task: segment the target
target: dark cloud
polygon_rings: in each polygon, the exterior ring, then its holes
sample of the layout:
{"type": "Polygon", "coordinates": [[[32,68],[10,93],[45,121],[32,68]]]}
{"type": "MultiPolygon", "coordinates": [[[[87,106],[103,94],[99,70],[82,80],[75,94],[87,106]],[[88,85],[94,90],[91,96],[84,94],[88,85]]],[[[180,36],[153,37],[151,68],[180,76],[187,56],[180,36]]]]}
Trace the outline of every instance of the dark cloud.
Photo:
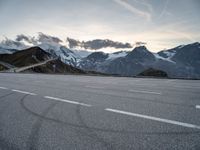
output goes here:
{"type": "Polygon", "coordinates": [[[72,48],[77,47],[81,47],[86,49],[90,49],[97,50],[103,48],[111,47],[119,49],[120,48],[124,49],[125,48],[132,48],[132,45],[129,43],[125,43],[113,41],[108,39],[102,40],[103,39],[98,39],[90,41],[81,41],[69,38],[67,38],[67,42],[69,43],[69,47],[72,48]]]}
{"type": "Polygon", "coordinates": [[[52,36],[44,34],[40,32],[38,34],[38,41],[42,43],[45,42],[52,42],[59,43],[63,41],[57,37],[52,36]]]}
{"type": "Polygon", "coordinates": [[[37,44],[37,40],[33,37],[30,37],[23,34],[19,34],[21,35],[17,35],[15,40],[19,42],[24,40],[25,41],[29,43],[33,43],[31,44],[35,45],[37,44]]]}
{"type": "Polygon", "coordinates": [[[27,36],[23,34],[17,35],[15,41],[20,42],[24,40],[25,41],[34,45],[38,45],[39,43],[43,43],[50,42],[59,43],[63,41],[57,37],[52,36],[44,34],[44,33],[39,32],[37,37],[33,37],[27,36]]]}
{"type": "Polygon", "coordinates": [[[86,41],[88,42],[83,42],[85,48],[88,49],[96,49],[94,50],[98,49],[110,47],[117,48],[117,49],[120,48],[132,48],[131,44],[127,43],[116,42],[114,41],[108,40],[104,40],[96,39],[98,40],[86,41]]]}
{"type": "Polygon", "coordinates": [[[18,35],[17,34],[16,41],[23,41],[21,40],[29,41],[29,37],[26,36],[22,34],[18,35]]]}
{"type": "Polygon", "coordinates": [[[73,48],[76,47],[81,46],[82,42],[79,41],[71,38],[67,37],[67,41],[69,45],[69,48],[73,48]]]}
{"type": "Polygon", "coordinates": [[[22,43],[18,41],[15,41],[10,39],[9,40],[6,36],[5,39],[0,42],[0,47],[14,49],[16,48],[21,49],[26,48],[26,46],[22,43]]]}
{"type": "MultiPolygon", "coordinates": [[[[129,43],[125,43],[114,41],[107,39],[98,39],[87,41],[81,41],[74,39],[68,37],[67,40],[69,48],[74,48],[78,47],[86,49],[96,50],[104,48],[114,48],[119,49],[132,48],[133,46],[129,43]]],[[[22,34],[17,35],[14,41],[11,41],[7,39],[5,45],[8,45],[12,43],[12,45],[20,46],[20,44],[23,45],[27,44],[23,42],[27,42],[35,46],[37,46],[44,43],[49,43],[56,44],[54,43],[61,45],[61,42],[63,42],[60,38],[53,36],[51,36],[40,32],[39,31],[38,36],[29,36],[22,34]]]]}
{"type": "Polygon", "coordinates": [[[139,41],[134,43],[136,44],[134,45],[139,46],[143,46],[147,44],[148,43],[144,42],[139,41]]]}

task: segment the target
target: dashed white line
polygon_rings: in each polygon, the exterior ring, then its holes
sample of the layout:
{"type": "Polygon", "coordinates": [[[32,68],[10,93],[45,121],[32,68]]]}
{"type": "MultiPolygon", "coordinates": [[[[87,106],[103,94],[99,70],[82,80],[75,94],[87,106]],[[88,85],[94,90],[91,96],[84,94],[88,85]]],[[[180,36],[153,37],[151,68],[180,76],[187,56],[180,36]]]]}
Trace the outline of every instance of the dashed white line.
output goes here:
{"type": "Polygon", "coordinates": [[[200,105],[196,105],[196,109],[200,109],[200,105]]]}
{"type": "Polygon", "coordinates": [[[92,86],[89,85],[84,87],[88,88],[101,89],[105,88],[104,87],[92,86]]]}
{"type": "Polygon", "coordinates": [[[183,88],[181,89],[188,88],[194,88],[199,89],[200,87],[200,86],[187,86],[183,85],[183,86],[176,85],[171,87],[178,88],[183,88]]]}
{"type": "Polygon", "coordinates": [[[49,96],[44,96],[44,98],[54,100],[68,103],[73,104],[80,105],[88,107],[91,107],[91,105],[87,104],[74,101],[63,99],[49,96]]]}
{"type": "Polygon", "coordinates": [[[34,96],[37,95],[37,94],[25,91],[18,90],[14,89],[12,89],[12,91],[25,94],[32,95],[34,96]]]}
{"type": "Polygon", "coordinates": [[[9,88],[4,87],[0,87],[0,89],[8,90],[7,89],[9,88]]]}
{"type": "Polygon", "coordinates": [[[150,116],[145,115],[134,113],[128,112],[114,109],[108,108],[107,108],[104,110],[111,112],[122,114],[132,116],[141,118],[151,120],[160,122],[170,124],[176,125],[184,127],[196,129],[200,129],[200,126],[192,124],[182,122],[166,119],[161,118],[150,116]]]}
{"type": "Polygon", "coordinates": [[[159,92],[148,91],[136,90],[129,90],[129,92],[142,93],[148,94],[152,94],[161,95],[163,93],[159,92]]]}

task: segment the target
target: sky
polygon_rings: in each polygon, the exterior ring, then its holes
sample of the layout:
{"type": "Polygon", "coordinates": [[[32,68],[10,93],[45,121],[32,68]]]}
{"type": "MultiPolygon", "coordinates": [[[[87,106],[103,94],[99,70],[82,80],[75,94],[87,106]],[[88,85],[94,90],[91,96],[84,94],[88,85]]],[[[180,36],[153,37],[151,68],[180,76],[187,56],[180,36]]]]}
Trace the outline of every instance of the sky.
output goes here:
{"type": "Polygon", "coordinates": [[[65,41],[67,37],[86,41],[96,39],[110,39],[116,41],[133,43],[140,42],[145,42],[147,47],[152,51],[155,52],[165,49],[171,48],[176,46],[200,41],[200,0],[0,0],[0,39],[7,37],[14,40],[17,34],[23,34],[33,36],[39,32],[58,37],[65,41]]]}

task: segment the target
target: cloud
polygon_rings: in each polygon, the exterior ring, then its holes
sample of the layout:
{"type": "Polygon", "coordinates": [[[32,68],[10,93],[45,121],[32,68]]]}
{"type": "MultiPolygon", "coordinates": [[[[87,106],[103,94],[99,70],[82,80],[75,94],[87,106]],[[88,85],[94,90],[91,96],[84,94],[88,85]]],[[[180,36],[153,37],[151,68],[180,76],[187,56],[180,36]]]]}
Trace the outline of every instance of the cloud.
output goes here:
{"type": "Polygon", "coordinates": [[[15,41],[17,42],[21,42],[25,41],[29,43],[29,44],[38,45],[41,43],[47,43],[45,42],[53,43],[51,42],[59,44],[59,43],[63,41],[57,37],[48,35],[41,32],[39,32],[37,37],[35,37],[27,36],[23,34],[17,35],[15,41]]]}
{"type": "Polygon", "coordinates": [[[28,47],[24,44],[18,41],[15,41],[10,39],[9,40],[6,36],[5,39],[0,42],[0,47],[7,49],[24,49],[28,47]]]}
{"type": "Polygon", "coordinates": [[[129,43],[125,43],[113,41],[108,39],[102,40],[103,39],[98,39],[90,41],[81,41],[69,38],[67,38],[67,41],[70,48],[80,47],[86,49],[98,50],[99,49],[106,48],[110,47],[118,49],[121,48],[121,49],[128,48],[132,48],[132,45],[129,43]]]}
{"type": "Polygon", "coordinates": [[[23,40],[31,44],[36,45],[37,45],[38,42],[36,38],[35,40],[35,37],[25,36],[27,35],[21,34],[19,35],[17,35],[15,40],[19,42],[23,41],[23,40]]]}
{"type": "Polygon", "coordinates": [[[147,44],[148,43],[139,41],[134,43],[136,44],[134,45],[138,46],[147,45],[147,44]]]}
{"type": "Polygon", "coordinates": [[[69,48],[80,47],[81,47],[82,43],[80,41],[67,37],[67,40],[69,48]]]}
{"type": "Polygon", "coordinates": [[[30,40],[29,37],[22,34],[18,35],[17,34],[16,41],[23,41],[21,40],[29,41],[30,40]]]}
{"type": "Polygon", "coordinates": [[[52,42],[60,44],[58,43],[63,42],[62,40],[57,37],[48,35],[41,32],[37,33],[39,34],[38,37],[38,41],[42,43],[47,42],[52,42]]]}
{"type": "Polygon", "coordinates": [[[132,13],[139,16],[144,18],[149,21],[150,19],[151,21],[151,14],[149,12],[143,11],[128,3],[127,0],[112,0],[123,7],[132,13]]]}
{"type": "MultiPolygon", "coordinates": [[[[63,42],[60,38],[53,36],[48,35],[40,32],[37,36],[29,36],[22,34],[17,35],[15,39],[13,40],[11,40],[7,38],[4,40],[0,42],[0,46],[5,47],[17,47],[17,49],[19,49],[26,48],[31,46],[52,45],[57,47],[62,46],[66,46],[61,44],[64,44],[60,42],[63,42]]],[[[105,48],[126,49],[124,48],[128,49],[134,47],[129,43],[125,43],[114,41],[107,39],[98,39],[87,41],[81,41],[74,39],[68,37],[66,41],[68,44],[69,48],[81,48],[91,50],[97,50],[105,48]]]]}

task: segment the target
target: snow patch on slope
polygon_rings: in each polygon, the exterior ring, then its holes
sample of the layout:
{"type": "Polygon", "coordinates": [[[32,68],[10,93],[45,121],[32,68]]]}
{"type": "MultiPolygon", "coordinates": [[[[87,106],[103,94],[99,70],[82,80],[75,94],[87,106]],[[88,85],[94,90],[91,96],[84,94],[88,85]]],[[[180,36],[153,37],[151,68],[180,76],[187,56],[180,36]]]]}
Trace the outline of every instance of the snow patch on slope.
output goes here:
{"type": "Polygon", "coordinates": [[[172,52],[166,51],[162,52],[167,56],[168,59],[170,59],[177,53],[174,51],[170,51],[172,52]]]}
{"type": "Polygon", "coordinates": [[[81,58],[85,58],[86,57],[92,53],[91,51],[83,50],[77,50],[73,49],[73,51],[75,54],[81,58]]]}
{"type": "Polygon", "coordinates": [[[171,59],[174,55],[175,54],[168,53],[164,53],[169,57],[165,58],[156,53],[153,53],[156,59],[158,59],[170,62],[175,64],[177,62],[172,61],[171,59]]]}
{"type": "Polygon", "coordinates": [[[110,53],[108,56],[107,60],[112,60],[120,57],[124,57],[129,53],[125,51],[119,51],[121,52],[110,53]]]}

